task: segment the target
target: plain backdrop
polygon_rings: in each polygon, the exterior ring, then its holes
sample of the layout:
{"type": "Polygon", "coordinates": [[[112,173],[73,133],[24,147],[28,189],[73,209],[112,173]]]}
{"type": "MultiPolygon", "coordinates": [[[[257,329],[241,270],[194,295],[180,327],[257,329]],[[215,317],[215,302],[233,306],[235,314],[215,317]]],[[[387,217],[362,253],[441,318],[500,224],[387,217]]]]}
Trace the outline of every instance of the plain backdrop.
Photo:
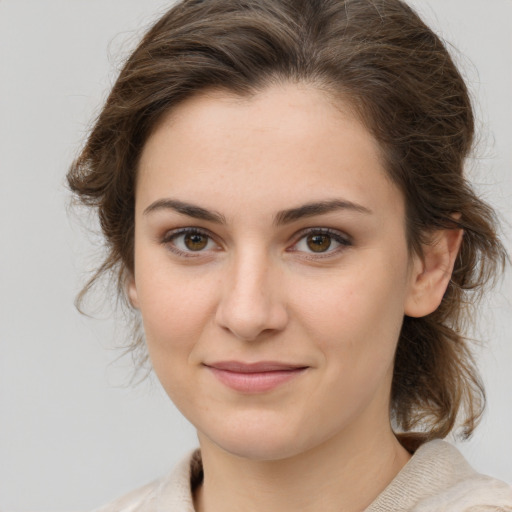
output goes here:
{"type": "MultiPolygon", "coordinates": [[[[126,386],[132,368],[129,358],[114,362],[119,353],[111,348],[124,336],[122,328],[116,328],[110,315],[99,307],[95,319],[84,318],[73,307],[74,296],[96,260],[98,236],[85,233],[76,217],[68,212],[69,195],[63,182],[66,170],[79,148],[123,60],[148,25],[171,4],[167,0],[0,0],[0,497],[0,511],[86,511],[169,471],[179,458],[196,445],[195,432],[174,408],[153,378],[137,388],[126,386]]],[[[500,211],[504,220],[507,248],[511,252],[512,186],[512,55],[512,0],[417,0],[412,2],[436,30],[455,47],[454,56],[463,69],[476,102],[480,139],[478,153],[469,163],[477,189],[500,211]]],[[[473,465],[479,470],[512,483],[512,334],[512,282],[510,268],[503,285],[482,305],[480,335],[488,344],[478,357],[488,390],[488,411],[474,439],[460,447],[473,465]]]]}

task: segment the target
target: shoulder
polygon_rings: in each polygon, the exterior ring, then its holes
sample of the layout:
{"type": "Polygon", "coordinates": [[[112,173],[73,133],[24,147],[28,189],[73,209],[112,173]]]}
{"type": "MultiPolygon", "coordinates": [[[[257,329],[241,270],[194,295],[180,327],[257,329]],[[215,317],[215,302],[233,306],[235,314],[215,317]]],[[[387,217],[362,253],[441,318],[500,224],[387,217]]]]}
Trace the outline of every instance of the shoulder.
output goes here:
{"type": "Polygon", "coordinates": [[[201,477],[199,473],[201,469],[199,452],[195,451],[185,456],[169,475],[148,484],[108,504],[94,510],[93,512],[153,512],[157,510],[172,510],[176,512],[194,512],[191,483],[201,477]]]}
{"type": "Polygon", "coordinates": [[[477,473],[454,446],[445,441],[435,440],[421,446],[402,470],[369,508],[367,512],[380,512],[385,510],[423,512],[512,512],[512,487],[502,481],[477,473]]]}
{"type": "Polygon", "coordinates": [[[141,510],[141,506],[148,501],[158,487],[158,481],[155,481],[129,493],[118,499],[96,509],[92,512],[132,512],[141,510]]]}

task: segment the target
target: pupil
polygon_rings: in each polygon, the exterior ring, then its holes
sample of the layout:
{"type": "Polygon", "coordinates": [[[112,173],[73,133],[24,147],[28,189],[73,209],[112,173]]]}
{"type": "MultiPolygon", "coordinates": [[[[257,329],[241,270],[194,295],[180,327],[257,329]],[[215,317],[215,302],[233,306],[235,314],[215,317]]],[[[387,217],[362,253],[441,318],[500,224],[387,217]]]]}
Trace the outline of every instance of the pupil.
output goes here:
{"type": "Polygon", "coordinates": [[[195,233],[197,234],[187,234],[184,241],[186,246],[189,250],[196,251],[201,250],[205,248],[207,244],[207,237],[203,235],[195,233]]]}
{"type": "Polygon", "coordinates": [[[308,246],[312,251],[317,252],[324,252],[330,247],[331,243],[331,239],[329,235],[319,234],[315,234],[317,235],[312,235],[308,236],[307,241],[308,246]]]}

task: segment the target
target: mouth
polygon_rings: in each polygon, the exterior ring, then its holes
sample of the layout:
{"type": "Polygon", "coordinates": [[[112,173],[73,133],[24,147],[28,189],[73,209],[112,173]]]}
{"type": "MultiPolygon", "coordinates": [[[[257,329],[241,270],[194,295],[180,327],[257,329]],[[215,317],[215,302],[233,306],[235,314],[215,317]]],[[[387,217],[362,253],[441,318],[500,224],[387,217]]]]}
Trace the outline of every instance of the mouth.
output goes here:
{"type": "Polygon", "coordinates": [[[210,363],[205,365],[218,380],[226,386],[236,391],[244,393],[260,393],[269,391],[294,379],[305,372],[309,366],[270,361],[265,361],[253,363],[245,363],[237,361],[223,361],[221,362],[210,363]]]}

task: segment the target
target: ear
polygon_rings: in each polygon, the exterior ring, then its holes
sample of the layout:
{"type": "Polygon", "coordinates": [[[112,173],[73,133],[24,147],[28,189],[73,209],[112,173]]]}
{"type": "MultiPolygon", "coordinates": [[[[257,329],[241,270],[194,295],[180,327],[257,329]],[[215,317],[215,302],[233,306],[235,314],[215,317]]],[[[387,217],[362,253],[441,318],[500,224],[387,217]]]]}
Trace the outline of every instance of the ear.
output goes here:
{"type": "Polygon", "coordinates": [[[448,286],[452,273],[455,261],[462,243],[463,229],[447,229],[434,231],[431,235],[429,242],[422,246],[423,254],[414,256],[410,280],[410,288],[405,303],[405,315],[413,317],[423,317],[435,311],[439,305],[448,286]]]}
{"type": "Polygon", "coordinates": [[[128,299],[132,307],[139,309],[139,306],[137,290],[135,282],[135,279],[133,275],[130,275],[130,276],[126,283],[126,291],[128,299]]]}

